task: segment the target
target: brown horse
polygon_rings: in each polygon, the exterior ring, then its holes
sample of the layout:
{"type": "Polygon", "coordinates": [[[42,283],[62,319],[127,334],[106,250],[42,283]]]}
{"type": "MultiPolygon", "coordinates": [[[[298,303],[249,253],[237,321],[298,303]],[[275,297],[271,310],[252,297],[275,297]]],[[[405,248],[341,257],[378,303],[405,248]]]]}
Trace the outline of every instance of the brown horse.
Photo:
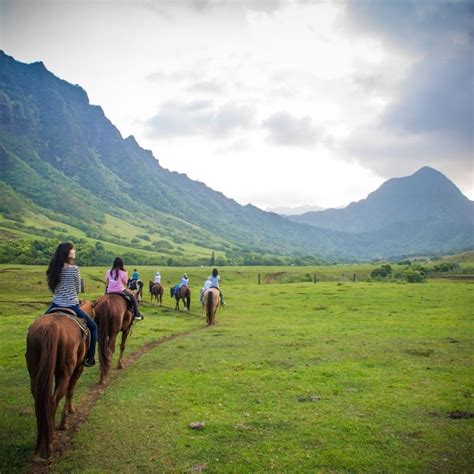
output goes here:
{"type": "MultiPolygon", "coordinates": [[[[27,339],[26,359],[31,381],[31,391],[34,399],[37,424],[37,439],[35,453],[41,458],[46,459],[50,457],[55,433],[55,416],[60,400],[66,396],[61,418],[59,429],[67,429],[67,415],[75,411],[72,405],[72,399],[75,385],[83,371],[85,359],[88,347],[88,341],[84,338],[79,324],[65,314],[60,312],[44,315],[35,320],[28,330],[27,339]]],[[[94,319],[94,312],[91,302],[82,303],[81,308],[94,319]]]]}
{"type": "MultiPolygon", "coordinates": [[[[191,291],[188,286],[182,286],[175,292],[174,296],[176,300],[176,305],[174,310],[179,311],[179,301],[182,300],[184,305],[184,309],[185,311],[189,311],[190,310],[191,298],[191,291]]],[[[170,288],[170,292],[172,297],[173,297],[173,288],[170,288]]]]}
{"type": "Polygon", "coordinates": [[[215,317],[219,304],[221,300],[220,293],[219,289],[212,287],[205,291],[203,299],[203,306],[205,310],[206,314],[207,322],[208,326],[215,324],[215,317]]]}
{"type": "Polygon", "coordinates": [[[120,348],[120,353],[117,368],[122,370],[123,366],[123,355],[127,339],[131,331],[133,324],[133,318],[132,313],[125,298],[120,294],[111,293],[103,296],[94,302],[95,318],[98,328],[98,335],[100,366],[100,384],[105,384],[110,368],[112,357],[115,351],[115,343],[119,332],[122,332],[120,348]]]}
{"type": "Polygon", "coordinates": [[[163,286],[159,283],[154,283],[151,281],[149,281],[149,290],[151,297],[151,302],[153,302],[154,297],[155,299],[155,306],[159,301],[159,306],[162,306],[162,299],[164,291],[163,286]]]}

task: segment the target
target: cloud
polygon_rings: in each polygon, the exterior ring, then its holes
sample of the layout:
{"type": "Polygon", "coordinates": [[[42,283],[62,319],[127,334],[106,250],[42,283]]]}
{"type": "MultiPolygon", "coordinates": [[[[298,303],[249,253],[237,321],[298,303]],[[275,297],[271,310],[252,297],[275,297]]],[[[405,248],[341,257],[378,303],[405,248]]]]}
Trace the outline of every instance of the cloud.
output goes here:
{"type": "Polygon", "coordinates": [[[190,102],[171,102],[165,103],[157,114],[146,122],[148,136],[156,138],[165,137],[169,138],[182,136],[203,135],[215,137],[222,137],[237,129],[245,129],[253,127],[255,111],[250,106],[227,103],[217,106],[211,101],[192,101],[190,102]]]}
{"type": "MultiPolygon", "coordinates": [[[[424,2],[405,0],[394,2],[375,2],[361,0],[357,2],[347,1],[345,19],[348,25],[362,34],[375,35],[384,43],[386,50],[394,55],[403,54],[412,64],[402,81],[392,85],[392,92],[385,111],[378,116],[366,127],[353,132],[345,145],[346,151],[364,165],[386,177],[413,171],[413,167],[429,164],[450,174],[468,187],[472,187],[474,175],[472,158],[474,151],[473,137],[474,123],[474,105],[473,36],[474,4],[470,2],[452,2],[442,1],[424,2]]],[[[377,80],[371,85],[372,77],[359,83],[369,88],[381,85],[377,80]]]]}
{"type": "Polygon", "coordinates": [[[462,146],[472,145],[474,96],[473,66],[474,51],[470,51],[466,50],[457,51],[450,55],[441,57],[435,62],[432,57],[428,57],[416,66],[414,71],[407,79],[404,87],[396,101],[382,117],[382,122],[386,127],[409,133],[443,133],[448,134],[462,146]]]}
{"type": "Polygon", "coordinates": [[[272,115],[262,123],[263,127],[269,130],[268,140],[275,144],[283,146],[310,147],[315,145],[320,135],[320,133],[317,128],[313,126],[311,117],[307,116],[300,118],[296,118],[286,111],[282,111],[272,115]]]}
{"type": "Polygon", "coordinates": [[[229,7],[235,9],[246,9],[271,13],[279,9],[283,6],[288,4],[288,0],[241,0],[237,1],[233,0],[190,0],[183,2],[196,10],[196,11],[205,12],[214,8],[229,7]]]}
{"type": "Polygon", "coordinates": [[[346,4],[344,20],[344,25],[358,32],[367,32],[374,33],[380,38],[395,47],[406,51],[410,50],[425,51],[434,47],[443,49],[458,41],[465,41],[472,32],[472,22],[474,11],[474,4],[470,1],[462,1],[437,0],[422,2],[418,0],[378,1],[368,0],[360,0],[356,1],[348,0],[346,4]]]}
{"type": "Polygon", "coordinates": [[[220,95],[224,93],[226,89],[224,85],[212,80],[206,81],[200,81],[193,84],[188,87],[188,92],[192,93],[203,94],[220,95]]]}

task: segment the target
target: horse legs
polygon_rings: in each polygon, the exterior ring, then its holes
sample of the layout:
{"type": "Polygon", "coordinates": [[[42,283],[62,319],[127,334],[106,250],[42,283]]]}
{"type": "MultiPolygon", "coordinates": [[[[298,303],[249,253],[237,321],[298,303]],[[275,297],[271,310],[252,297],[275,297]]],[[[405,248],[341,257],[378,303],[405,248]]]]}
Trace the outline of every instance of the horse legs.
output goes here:
{"type": "Polygon", "coordinates": [[[118,333],[114,333],[109,336],[106,347],[105,346],[106,357],[103,358],[103,363],[101,363],[101,372],[100,377],[99,384],[105,385],[108,375],[110,369],[111,361],[113,355],[115,350],[115,345],[117,334],[118,333]]]}
{"type": "Polygon", "coordinates": [[[84,369],[84,366],[81,362],[76,368],[73,373],[70,379],[69,384],[66,395],[66,398],[62,414],[60,425],[60,429],[66,429],[68,428],[66,420],[67,415],[75,413],[75,409],[72,404],[72,400],[75,386],[84,369]]]}
{"type": "Polygon", "coordinates": [[[123,354],[125,349],[126,341],[131,330],[132,325],[129,328],[122,332],[121,342],[120,347],[120,353],[117,368],[119,369],[123,369],[123,354]]]}
{"type": "MultiPolygon", "coordinates": [[[[53,403],[54,407],[53,412],[54,413],[61,399],[65,396],[69,389],[69,386],[72,374],[67,369],[63,375],[63,376],[59,381],[56,387],[53,397],[53,403]]],[[[62,412],[61,420],[59,426],[58,430],[64,430],[68,428],[66,421],[67,416],[69,408],[69,405],[66,399],[62,412]]]]}

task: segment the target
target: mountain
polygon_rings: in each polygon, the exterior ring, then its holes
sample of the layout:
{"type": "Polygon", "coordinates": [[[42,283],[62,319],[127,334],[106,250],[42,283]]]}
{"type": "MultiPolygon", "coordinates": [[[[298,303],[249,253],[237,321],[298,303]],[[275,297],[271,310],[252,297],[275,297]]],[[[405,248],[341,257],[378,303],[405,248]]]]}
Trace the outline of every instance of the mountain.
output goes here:
{"type": "Polygon", "coordinates": [[[288,207],[283,207],[285,206],[267,208],[266,211],[275,213],[284,216],[300,215],[305,213],[324,210],[322,207],[314,205],[313,206],[309,205],[302,205],[304,206],[288,207]]]}
{"type": "Polygon", "coordinates": [[[105,116],[101,108],[90,104],[85,90],[56,77],[46,69],[43,63],[23,64],[0,52],[0,164],[2,187],[9,199],[2,205],[2,217],[10,218],[27,213],[26,223],[33,221],[30,231],[38,227],[38,215],[50,220],[52,227],[63,227],[70,232],[79,229],[88,237],[103,242],[113,242],[136,249],[154,250],[153,240],[161,242],[160,254],[172,255],[174,263],[187,260],[177,257],[195,253],[208,255],[215,250],[225,261],[240,261],[237,257],[250,254],[292,256],[312,255],[316,258],[342,258],[344,251],[338,252],[337,233],[296,224],[274,214],[264,212],[251,205],[243,206],[187,176],[163,169],[150,151],[142,149],[133,137],[123,139],[120,133],[105,116]]]}
{"type": "MultiPolygon", "coordinates": [[[[393,213],[390,191],[393,199],[399,194],[391,190],[391,180],[386,183],[388,191],[375,199],[368,214],[377,208],[373,221],[379,224],[361,226],[370,231],[353,236],[358,223],[350,219],[335,229],[324,223],[317,227],[263,211],[251,205],[243,206],[187,176],[164,169],[150,151],[142,149],[133,137],[123,138],[99,106],[91,105],[85,90],[60,79],[46,69],[43,63],[24,64],[0,51],[0,188],[3,196],[0,202],[0,261],[40,262],[57,240],[69,239],[80,244],[82,263],[110,263],[112,255],[121,254],[128,262],[179,265],[208,264],[212,252],[217,264],[274,264],[364,260],[382,256],[459,251],[474,247],[471,227],[462,219],[448,221],[454,225],[445,226],[444,216],[451,213],[457,199],[453,190],[444,195],[446,201],[437,215],[425,212],[423,226],[412,229],[410,221],[380,220],[387,214],[393,213]],[[442,240],[438,239],[439,228],[445,229],[442,240]],[[395,237],[397,229],[403,229],[399,238],[395,237]]],[[[427,208],[425,193],[431,192],[429,187],[414,197],[409,206],[427,208]]]]}
{"type": "Polygon", "coordinates": [[[429,222],[447,225],[472,225],[474,218],[474,203],[467,198],[448,178],[438,171],[429,167],[423,167],[411,176],[391,179],[387,181],[365,199],[352,203],[344,209],[330,209],[319,212],[311,212],[291,217],[292,221],[329,229],[355,233],[375,231],[402,223],[410,223],[429,222]]]}

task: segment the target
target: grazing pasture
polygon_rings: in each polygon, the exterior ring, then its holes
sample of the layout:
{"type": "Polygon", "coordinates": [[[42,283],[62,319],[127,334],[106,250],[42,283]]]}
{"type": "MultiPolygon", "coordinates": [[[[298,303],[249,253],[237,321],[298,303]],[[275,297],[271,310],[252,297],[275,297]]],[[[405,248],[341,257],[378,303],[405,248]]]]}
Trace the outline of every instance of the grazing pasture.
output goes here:
{"type": "MultiPolygon", "coordinates": [[[[110,382],[74,435],[73,443],[52,466],[53,472],[197,472],[318,472],[362,471],[411,472],[473,472],[472,444],[474,431],[474,385],[472,375],[474,285],[468,281],[430,280],[421,284],[351,281],[353,268],[220,268],[227,307],[218,309],[215,326],[207,328],[196,296],[191,306],[191,313],[174,312],[174,302],[166,292],[163,308],[142,304],[145,320],[137,324],[127,346],[125,358],[139,351],[144,345],[171,334],[178,336],[143,353],[110,382]],[[312,282],[313,273],[334,275],[333,281],[312,282]],[[274,276],[264,283],[263,274],[274,276]],[[297,275],[310,274],[306,281],[297,275]],[[257,285],[258,272],[263,284],[257,285]],[[281,274],[294,278],[285,281],[281,274]]],[[[1,265],[0,270],[0,290],[2,350],[0,354],[0,472],[31,470],[30,460],[35,440],[35,416],[24,357],[26,329],[49,301],[44,280],[44,268],[1,265]]],[[[97,298],[103,291],[103,268],[82,268],[87,298],[97,298]]],[[[98,380],[98,368],[86,369],[76,385],[75,404],[80,406],[98,380]]],[[[210,269],[187,269],[195,295],[210,269]]],[[[182,269],[165,269],[163,277],[165,291],[177,281],[182,269]]],[[[140,271],[144,279],[152,276],[154,269],[140,271]]],[[[370,273],[369,265],[356,271],[370,273]]]]}

